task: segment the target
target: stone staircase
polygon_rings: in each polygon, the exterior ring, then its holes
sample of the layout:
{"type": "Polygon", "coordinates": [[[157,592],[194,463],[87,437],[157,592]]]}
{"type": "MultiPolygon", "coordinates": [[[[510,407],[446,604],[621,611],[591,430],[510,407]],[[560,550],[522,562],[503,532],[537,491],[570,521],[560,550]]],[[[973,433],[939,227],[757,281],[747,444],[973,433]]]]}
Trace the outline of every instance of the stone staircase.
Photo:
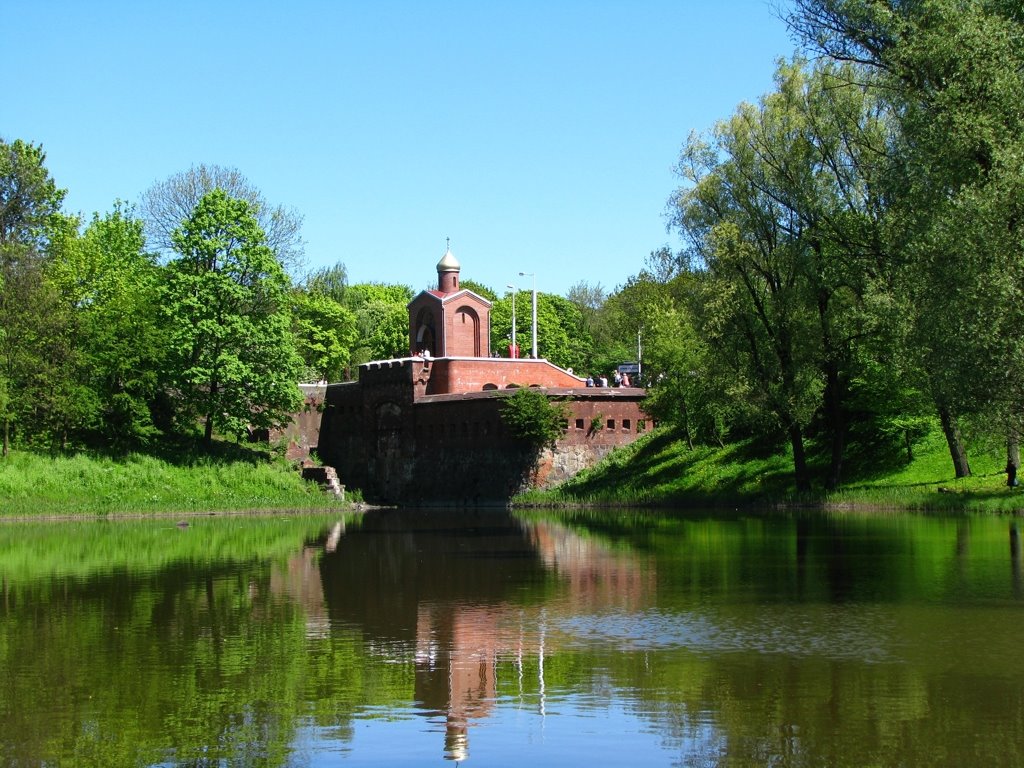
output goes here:
{"type": "Polygon", "coordinates": [[[301,474],[303,479],[317,482],[324,491],[333,495],[343,501],[345,500],[345,486],[341,484],[335,468],[328,466],[315,466],[304,461],[301,470],[301,474]]]}

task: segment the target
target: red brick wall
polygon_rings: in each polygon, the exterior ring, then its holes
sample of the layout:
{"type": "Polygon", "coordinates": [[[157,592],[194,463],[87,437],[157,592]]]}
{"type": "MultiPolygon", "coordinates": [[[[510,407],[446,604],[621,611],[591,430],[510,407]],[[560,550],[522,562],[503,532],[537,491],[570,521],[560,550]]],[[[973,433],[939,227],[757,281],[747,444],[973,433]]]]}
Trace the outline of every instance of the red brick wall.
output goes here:
{"type": "Polygon", "coordinates": [[[442,356],[488,357],[490,353],[489,346],[489,308],[488,303],[469,291],[453,299],[446,299],[442,306],[444,340],[440,345],[442,356]]]}
{"type": "Polygon", "coordinates": [[[445,326],[445,356],[459,356],[476,357],[487,356],[488,352],[486,343],[482,340],[481,323],[481,317],[477,308],[466,303],[462,303],[457,306],[445,306],[444,310],[445,326]]]}
{"type": "Polygon", "coordinates": [[[311,450],[315,449],[319,442],[322,414],[326,393],[326,386],[299,385],[304,397],[302,409],[297,413],[292,414],[289,423],[282,428],[269,431],[268,439],[273,444],[283,439],[287,440],[286,457],[291,460],[297,460],[309,456],[311,450]]]}
{"type": "Polygon", "coordinates": [[[426,386],[426,394],[438,394],[483,391],[485,387],[489,389],[507,389],[510,385],[551,387],[581,387],[585,381],[544,360],[496,358],[464,359],[446,359],[432,361],[429,381],[426,386]]]}

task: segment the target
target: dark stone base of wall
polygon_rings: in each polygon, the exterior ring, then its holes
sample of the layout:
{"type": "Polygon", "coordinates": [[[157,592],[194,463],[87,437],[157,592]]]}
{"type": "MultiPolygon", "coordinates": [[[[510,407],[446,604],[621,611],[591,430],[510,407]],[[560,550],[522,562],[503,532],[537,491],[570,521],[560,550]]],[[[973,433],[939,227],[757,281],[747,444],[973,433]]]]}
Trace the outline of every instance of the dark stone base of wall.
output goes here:
{"type": "Polygon", "coordinates": [[[640,408],[643,390],[543,390],[566,408],[565,431],[554,447],[538,450],[512,438],[501,420],[501,403],[512,391],[474,392],[458,395],[414,397],[402,366],[391,371],[394,381],[357,382],[328,386],[319,433],[318,456],[324,464],[335,467],[345,486],[360,489],[365,499],[371,503],[462,506],[504,504],[514,495],[533,488],[548,488],[563,482],[601,459],[617,447],[630,443],[653,426],[640,408]]]}

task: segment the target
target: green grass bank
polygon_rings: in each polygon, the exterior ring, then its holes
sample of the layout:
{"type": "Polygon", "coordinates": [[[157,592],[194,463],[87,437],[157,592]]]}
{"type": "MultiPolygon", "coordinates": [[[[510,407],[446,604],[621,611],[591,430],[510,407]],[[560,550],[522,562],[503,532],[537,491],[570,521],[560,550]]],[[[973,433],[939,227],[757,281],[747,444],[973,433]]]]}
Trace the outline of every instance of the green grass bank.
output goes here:
{"type": "Polygon", "coordinates": [[[16,450],[0,461],[0,517],[92,516],[141,515],[281,509],[325,509],[339,506],[339,500],[321,491],[316,484],[304,481],[288,462],[272,459],[267,453],[223,443],[210,452],[187,446],[170,447],[157,454],[133,453],[117,457],[83,452],[57,456],[16,450]]]}
{"type": "Polygon", "coordinates": [[[554,490],[524,493],[514,499],[514,506],[607,505],[720,507],[725,506],[821,506],[836,509],[1024,513],[1024,486],[1013,489],[1006,487],[1005,451],[993,445],[975,447],[969,454],[973,476],[956,480],[944,438],[936,427],[914,444],[912,459],[899,451],[872,450],[850,460],[842,487],[836,492],[826,492],[819,481],[810,494],[796,494],[791,456],[782,446],[766,446],[747,441],[720,448],[690,448],[668,430],[659,430],[629,446],[617,450],[605,460],[554,490]]]}

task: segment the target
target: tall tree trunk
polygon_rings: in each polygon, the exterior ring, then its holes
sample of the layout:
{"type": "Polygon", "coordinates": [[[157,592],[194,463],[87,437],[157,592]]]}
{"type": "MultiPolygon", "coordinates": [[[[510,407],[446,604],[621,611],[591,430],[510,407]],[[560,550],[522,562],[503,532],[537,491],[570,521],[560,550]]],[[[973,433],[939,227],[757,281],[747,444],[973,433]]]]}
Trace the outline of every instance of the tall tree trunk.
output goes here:
{"type": "Polygon", "coordinates": [[[1007,477],[1007,485],[1012,488],[1018,484],[1017,474],[1020,467],[1020,456],[1019,435],[1015,426],[1011,425],[1008,432],[1007,439],[1007,463],[1006,467],[1007,477]]]}
{"type": "Polygon", "coordinates": [[[216,407],[218,391],[218,382],[216,377],[212,375],[209,386],[209,394],[204,436],[204,441],[207,446],[212,445],[213,423],[214,410],[216,407]]]}
{"type": "Polygon", "coordinates": [[[971,476],[971,472],[961,434],[955,417],[947,406],[941,405],[937,408],[941,424],[951,455],[956,477],[961,478],[971,476]]]}
{"type": "Polygon", "coordinates": [[[824,396],[825,413],[830,435],[831,449],[830,469],[826,482],[827,490],[834,491],[839,487],[841,480],[843,458],[845,443],[845,424],[842,411],[842,401],[841,382],[838,363],[831,359],[825,366],[826,380],[824,396]]]}
{"type": "MultiPolygon", "coordinates": [[[[824,414],[830,438],[831,449],[830,466],[825,487],[832,492],[840,485],[845,439],[845,426],[842,410],[842,385],[838,357],[829,323],[829,305],[831,293],[822,285],[817,292],[817,304],[824,360],[823,371],[825,375],[825,386],[823,396],[824,414]]],[[[816,237],[811,243],[820,264],[822,257],[822,245],[816,237]]]]}
{"type": "Polygon", "coordinates": [[[693,451],[694,445],[690,428],[689,421],[688,410],[686,406],[685,399],[682,403],[682,407],[683,427],[687,444],[689,449],[693,451]]]}
{"type": "Polygon", "coordinates": [[[2,456],[6,458],[9,454],[10,441],[9,436],[10,419],[7,417],[4,418],[3,433],[2,456]]]}
{"type": "Polygon", "coordinates": [[[811,486],[809,472],[807,465],[801,427],[792,421],[788,430],[793,454],[795,478],[797,491],[801,493],[805,493],[811,491],[811,486]]]}

